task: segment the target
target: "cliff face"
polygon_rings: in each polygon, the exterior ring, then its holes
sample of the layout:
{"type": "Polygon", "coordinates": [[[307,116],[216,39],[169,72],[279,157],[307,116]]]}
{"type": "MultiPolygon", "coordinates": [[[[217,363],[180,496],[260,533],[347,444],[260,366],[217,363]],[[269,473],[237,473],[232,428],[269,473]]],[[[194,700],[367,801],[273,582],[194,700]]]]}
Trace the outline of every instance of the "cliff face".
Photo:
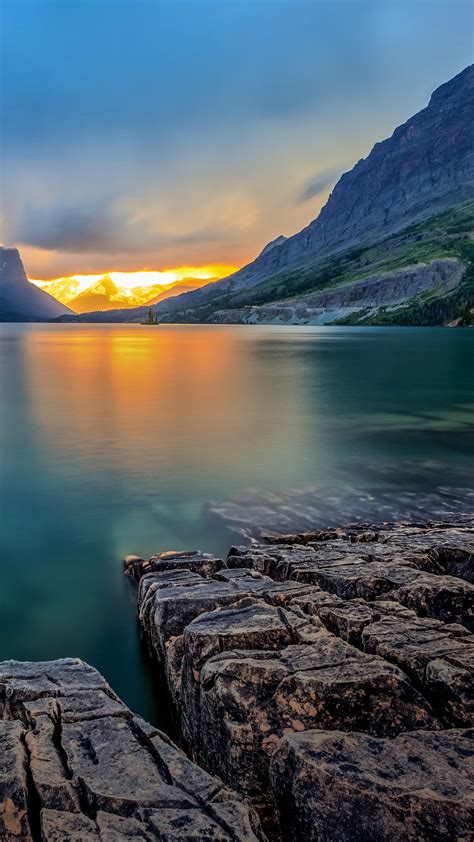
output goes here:
{"type": "MultiPolygon", "coordinates": [[[[404,309],[409,303],[434,298],[441,291],[444,298],[461,290],[465,267],[457,258],[434,259],[427,264],[410,265],[388,272],[375,274],[342,286],[318,292],[312,292],[302,297],[250,308],[245,314],[245,322],[251,324],[257,323],[320,325],[348,320],[362,323],[382,313],[396,321],[398,312],[404,309]]],[[[217,312],[213,315],[213,322],[229,321],[229,311],[217,312]]],[[[239,315],[239,311],[234,311],[235,316],[239,315]]]]}
{"type": "Polygon", "coordinates": [[[70,309],[39,288],[29,282],[17,248],[0,248],[0,320],[22,320],[49,319],[73,313],[70,309]]]}
{"type": "Polygon", "coordinates": [[[474,64],[434,91],[427,107],[396,129],[391,137],[375,145],[368,157],[359,161],[352,170],[340,178],[320,215],[299,233],[268,250],[264,249],[259,258],[232,277],[240,286],[280,269],[306,262],[310,258],[318,257],[379,236],[384,236],[413,222],[474,197],[474,147],[472,133],[474,118],[474,64]]]}

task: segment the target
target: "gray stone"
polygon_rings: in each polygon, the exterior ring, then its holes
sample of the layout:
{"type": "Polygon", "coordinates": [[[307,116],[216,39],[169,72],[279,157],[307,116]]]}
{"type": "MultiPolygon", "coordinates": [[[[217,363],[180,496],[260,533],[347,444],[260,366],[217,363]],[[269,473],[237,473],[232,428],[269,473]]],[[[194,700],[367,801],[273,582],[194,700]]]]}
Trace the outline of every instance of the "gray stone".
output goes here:
{"type": "MultiPolygon", "coordinates": [[[[456,517],[444,524],[362,524],[271,538],[268,542],[230,549],[225,565],[208,577],[189,571],[152,573],[141,578],[138,597],[140,624],[164,671],[184,744],[194,760],[251,798],[271,839],[280,840],[281,798],[269,770],[288,735],[318,731],[343,732],[371,735],[381,743],[409,731],[428,734],[472,724],[473,639],[468,630],[473,589],[469,581],[472,544],[472,519],[456,517]]],[[[282,811],[283,838],[289,841],[299,820],[282,811]]],[[[316,838],[331,838],[331,820],[319,829],[316,838]]],[[[310,785],[305,796],[311,802],[310,785]]],[[[303,769],[301,787],[306,787],[303,769]]]]}
{"type": "Polygon", "coordinates": [[[133,555],[127,556],[123,563],[125,573],[137,581],[146,573],[182,570],[190,570],[207,577],[212,576],[223,564],[222,560],[215,558],[212,554],[196,551],[171,551],[159,553],[145,560],[133,555]]]}
{"type": "Polygon", "coordinates": [[[0,720],[0,838],[6,840],[37,840],[41,831],[42,842],[83,842],[96,838],[102,842],[141,839],[169,842],[187,838],[185,828],[189,829],[189,839],[242,840],[253,842],[263,838],[257,817],[249,807],[219,781],[197,767],[155,729],[132,714],[120,701],[97,672],[79,660],[67,659],[60,661],[41,663],[0,662],[0,683],[3,720],[0,720]]]}
{"type": "Polygon", "coordinates": [[[27,756],[24,744],[24,729],[19,721],[5,721],[0,723],[0,838],[8,841],[13,840],[33,840],[28,818],[27,756]]]}
{"type": "Polygon", "coordinates": [[[413,842],[438,840],[442,842],[451,842],[471,839],[474,816],[473,732],[455,730],[446,732],[413,732],[401,735],[391,740],[382,740],[356,733],[313,731],[287,735],[273,756],[270,777],[279,803],[285,838],[294,842],[324,842],[329,839],[344,842],[413,842]]]}

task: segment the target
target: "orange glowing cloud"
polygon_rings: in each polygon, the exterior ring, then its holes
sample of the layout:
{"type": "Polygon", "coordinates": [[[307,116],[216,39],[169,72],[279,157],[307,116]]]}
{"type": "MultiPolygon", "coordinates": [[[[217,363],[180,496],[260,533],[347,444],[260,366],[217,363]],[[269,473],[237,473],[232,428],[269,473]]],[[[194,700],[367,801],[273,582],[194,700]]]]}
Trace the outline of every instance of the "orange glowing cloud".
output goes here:
{"type": "Polygon", "coordinates": [[[80,274],[46,280],[29,278],[30,282],[39,287],[78,313],[92,311],[131,307],[156,303],[167,298],[205,285],[235,272],[238,267],[226,264],[210,264],[203,266],[186,266],[157,271],[146,270],[133,272],[112,271],[102,274],[80,274]]]}

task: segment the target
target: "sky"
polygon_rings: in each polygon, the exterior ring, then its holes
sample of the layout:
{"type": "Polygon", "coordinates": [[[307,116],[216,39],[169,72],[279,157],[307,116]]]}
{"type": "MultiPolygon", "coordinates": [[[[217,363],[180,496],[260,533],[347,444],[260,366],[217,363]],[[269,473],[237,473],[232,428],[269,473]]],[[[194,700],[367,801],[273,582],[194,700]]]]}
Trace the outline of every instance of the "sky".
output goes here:
{"type": "Polygon", "coordinates": [[[240,266],[252,259],[274,236],[294,234],[318,214],[337,178],[397,126],[427,104],[431,91],[472,62],[472,5],[470,0],[59,0],[0,0],[1,59],[0,92],[0,163],[1,217],[0,242],[19,247],[29,277],[44,279],[76,274],[222,264],[240,266]]]}

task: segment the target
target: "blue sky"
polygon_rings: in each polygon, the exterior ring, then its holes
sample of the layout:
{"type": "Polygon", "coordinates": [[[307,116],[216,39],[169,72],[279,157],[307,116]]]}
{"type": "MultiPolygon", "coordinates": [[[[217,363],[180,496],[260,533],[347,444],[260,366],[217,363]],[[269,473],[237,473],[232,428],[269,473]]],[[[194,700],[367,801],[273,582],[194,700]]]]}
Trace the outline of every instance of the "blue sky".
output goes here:
{"type": "Polygon", "coordinates": [[[337,176],[428,101],[431,91],[472,61],[472,4],[466,0],[335,0],[0,0],[2,42],[1,117],[2,240],[20,247],[30,276],[51,277],[63,274],[166,267],[216,262],[241,264],[252,258],[270,238],[296,231],[316,216],[337,176]]]}

